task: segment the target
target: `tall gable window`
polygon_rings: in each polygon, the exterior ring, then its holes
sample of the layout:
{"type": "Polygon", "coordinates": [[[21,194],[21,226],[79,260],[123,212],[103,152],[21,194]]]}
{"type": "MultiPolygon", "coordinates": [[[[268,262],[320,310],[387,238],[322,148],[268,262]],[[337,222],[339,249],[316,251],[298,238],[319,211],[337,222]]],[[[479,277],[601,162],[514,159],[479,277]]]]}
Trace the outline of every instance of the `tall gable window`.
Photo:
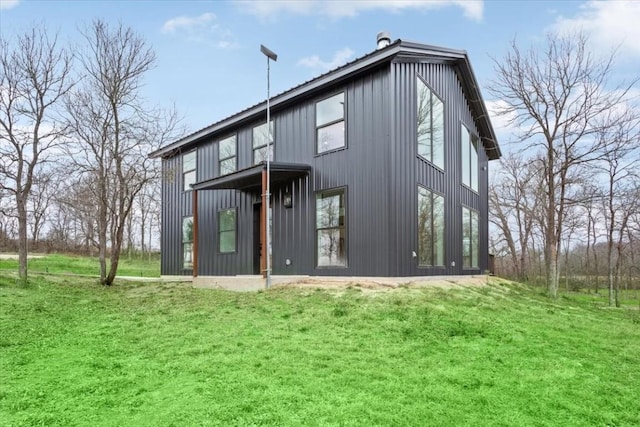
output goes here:
{"type": "Polygon", "coordinates": [[[329,98],[323,100],[316,103],[316,151],[318,154],[340,148],[345,146],[345,132],[344,93],[340,93],[329,98]]]}
{"type": "Polygon", "coordinates": [[[218,213],[218,245],[220,253],[231,253],[236,251],[236,211],[235,207],[230,209],[220,210],[218,213]]]}
{"type": "MultiPolygon", "coordinates": [[[[269,145],[269,134],[266,122],[253,128],[252,142],[253,152],[253,165],[267,160],[267,150],[269,150],[269,157],[272,162],[274,159],[274,145],[272,141],[269,145]]],[[[271,128],[271,134],[273,137],[273,121],[270,122],[271,128]]]]}
{"type": "Polygon", "coordinates": [[[462,183],[476,192],[478,191],[478,156],[477,151],[478,143],[478,139],[475,135],[471,134],[467,128],[462,124],[461,130],[462,172],[462,183]]]}
{"type": "Polygon", "coordinates": [[[462,208],[463,242],[463,268],[477,268],[479,265],[478,258],[479,260],[479,246],[478,223],[478,212],[464,207],[462,208]]]}
{"type": "Polygon", "coordinates": [[[185,153],[182,157],[183,181],[183,191],[191,191],[191,185],[196,182],[196,165],[197,159],[196,150],[185,153]]]}
{"type": "Polygon", "coordinates": [[[444,170],[444,108],[442,100],[426,85],[420,77],[417,77],[417,146],[418,155],[440,168],[444,170]]]}
{"type": "Polygon", "coordinates": [[[316,195],[316,229],[317,251],[317,264],[319,267],[328,266],[346,266],[347,261],[346,252],[345,205],[345,192],[343,188],[338,190],[324,191],[316,195]]]}
{"type": "Polygon", "coordinates": [[[193,245],[194,231],[193,216],[183,217],[182,228],[183,259],[183,269],[193,269],[193,245]]]}
{"type": "Polygon", "coordinates": [[[444,198],[420,186],[418,188],[418,258],[420,266],[444,266],[444,198]]]}
{"type": "Polygon", "coordinates": [[[237,171],[237,151],[236,136],[234,135],[220,141],[218,145],[219,153],[219,175],[225,175],[237,171]]]}

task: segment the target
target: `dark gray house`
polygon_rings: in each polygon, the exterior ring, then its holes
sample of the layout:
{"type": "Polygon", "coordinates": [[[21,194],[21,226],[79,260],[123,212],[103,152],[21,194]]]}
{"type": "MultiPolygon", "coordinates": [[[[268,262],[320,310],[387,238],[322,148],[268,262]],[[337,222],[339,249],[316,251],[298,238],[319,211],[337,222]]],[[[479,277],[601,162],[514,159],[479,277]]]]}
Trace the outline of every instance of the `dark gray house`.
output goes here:
{"type": "Polygon", "coordinates": [[[466,52],[399,40],[390,44],[383,41],[376,51],[271,98],[273,145],[268,144],[265,101],[156,150],[150,156],[162,158],[162,275],[225,276],[262,274],[266,262],[264,192],[266,181],[265,150],[271,150],[272,271],[274,275],[345,276],[383,276],[387,277],[480,274],[488,268],[488,161],[500,158],[500,150],[466,52]]]}

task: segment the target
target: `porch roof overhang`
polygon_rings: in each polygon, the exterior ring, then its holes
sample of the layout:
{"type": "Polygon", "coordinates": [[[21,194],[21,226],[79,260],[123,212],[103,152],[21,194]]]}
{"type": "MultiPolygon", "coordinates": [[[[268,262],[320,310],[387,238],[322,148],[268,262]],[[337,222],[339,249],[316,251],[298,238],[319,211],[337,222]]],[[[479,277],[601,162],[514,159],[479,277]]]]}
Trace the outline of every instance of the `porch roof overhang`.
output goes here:
{"type": "MultiPolygon", "coordinates": [[[[260,190],[262,185],[262,172],[266,170],[266,162],[262,162],[258,164],[229,174],[196,183],[191,186],[193,190],[207,190],[230,189],[245,191],[260,190]]],[[[270,174],[271,184],[278,184],[309,173],[311,166],[304,164],[284,163],[278,162],[270,162],[270,174]]]]}

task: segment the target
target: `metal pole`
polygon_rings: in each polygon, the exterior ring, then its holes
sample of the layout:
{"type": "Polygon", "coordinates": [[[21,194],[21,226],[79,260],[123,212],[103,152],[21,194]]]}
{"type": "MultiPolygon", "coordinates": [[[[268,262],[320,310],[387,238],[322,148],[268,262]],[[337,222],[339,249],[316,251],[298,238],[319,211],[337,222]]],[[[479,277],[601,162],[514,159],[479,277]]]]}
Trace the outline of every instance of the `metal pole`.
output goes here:
{"type": "Polygon", "coordinates": [[[277,56],[274,52],[262,45],[260,47],[261,52],[267,57],[267,95],[266,108],[268,133],[267,156],[266,162],[267,168],[267,175],[266,192],[265,196],[266,200],[266,225],[265,223],[266,231],[266,288],[270,288],[271,284],[271,236],[270,203],[270,152],[272,145],[272,131],[270,123],[270,60],[277,61],[277,56]]]}
{"type": "Polygon", "coordinates": [[[266,236],[266,287],[267,289],[271,287],[271,239],[270,208],[270,152],[272,141],[272,135],[270,121],[270,59],[267,55],[267,94],[266,109],[268,134],[267,157],[267,173],[266,196],[266,223],[265,225],[267,229],[266,236]]]}

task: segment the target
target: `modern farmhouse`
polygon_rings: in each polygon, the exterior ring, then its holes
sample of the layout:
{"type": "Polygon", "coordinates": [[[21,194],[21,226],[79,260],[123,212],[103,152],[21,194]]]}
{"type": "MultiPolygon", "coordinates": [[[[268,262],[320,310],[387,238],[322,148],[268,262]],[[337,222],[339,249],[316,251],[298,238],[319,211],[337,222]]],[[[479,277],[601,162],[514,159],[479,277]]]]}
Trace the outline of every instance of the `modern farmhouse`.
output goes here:
{"type": "Polygon", "coordinates": [[[271,262],[273,275],[346,276],[379,276],[390,277],[477,274],[488,269],[488,161],[501,157],[497,141],[466,52],[399,40],[392,42],[381,32],[378,50],[273,97],[270,104],[273,143],[269,144],[265,102],[249,108],[150,153],[151,157],[162,158],[162,274],[204,276],[263,275],[266,262],[266,179],[271,187],[271,262]],[[266,169],[267,150],[270,154],[270,174],[266,169]]]}

